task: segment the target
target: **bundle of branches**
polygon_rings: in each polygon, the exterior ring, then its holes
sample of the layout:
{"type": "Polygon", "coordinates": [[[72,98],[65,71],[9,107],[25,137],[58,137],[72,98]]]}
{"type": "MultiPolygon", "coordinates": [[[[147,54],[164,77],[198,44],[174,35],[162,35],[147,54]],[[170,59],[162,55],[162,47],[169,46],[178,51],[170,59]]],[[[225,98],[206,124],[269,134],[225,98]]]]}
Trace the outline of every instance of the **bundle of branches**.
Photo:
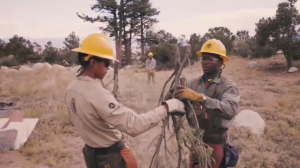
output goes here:
{"type": "MultiPolygon", "coordinates": [[[[169,115],[163,120],[163,124],[161,132],[158,137],[158,141],[156,146],[156,150],[153,156],[151,161],[150,168],[158,168],[159,162],[159,157],[160,149],[163,139],[165,146],[165,155],[167,155],[167,152],[170,153],[167,147],[166,132],[167,127],[169,124],[169,118],[172,117],[174,132],[175,132],[178,149],[178,168],[183,167],[183,145],[189,149],[195,159],[196,157],[200,167],[207,168],[210,164],[210,154],[209,149],[207,145],[203,143],[202,137],[202,133],[200,130],[197,119],[196,114],[190,102],[185,100],[186,114],[186,118],[189,124],[187,128],[184,127],[183,120],[183,116],[169,115]]],[[[178,46],[173,44],[174,51],[175,61],[175,70],[165,83],[159,101],[159,106],[164,100],[164,95],[165,89],[167,85],[172,79],[174,77],[173,81],[170,87],[169,91],[172,89],[177,90],[178,85],[185,86],[187,79],[180,77],[185,64],[190,54],[191,46],[187,44],[187,49],[183,61],[181,61],[178,46]]],[[[168,160],[166,157],[166,161],[168,160]]],[[[173,95],[174,98],[174,92],[173,95]]]]}

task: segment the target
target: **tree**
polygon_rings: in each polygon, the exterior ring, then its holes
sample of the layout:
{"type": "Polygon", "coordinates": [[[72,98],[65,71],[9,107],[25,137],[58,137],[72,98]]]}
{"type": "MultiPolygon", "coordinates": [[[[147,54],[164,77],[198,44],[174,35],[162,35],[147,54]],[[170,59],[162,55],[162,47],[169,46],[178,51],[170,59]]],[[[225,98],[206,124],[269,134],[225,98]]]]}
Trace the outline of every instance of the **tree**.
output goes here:
{"type": "Polygon", "coordinates": [[[5,48],[5,54],[8,55],[14,55],[14,56],[18,63],[25,63],[28,57],[35,54],[34,49],[34,45],[28,40],[20,36],[16,35],[15,35],[11,38],[10,38],[8,43],[6,43],[5,48]]]}
{"type": "Polygon", "coordinates": [[[249,39],[250,39],[249,31],[245,30],[240,30],[242,31],[237,31],[236,38],[234,39],[238,40],[245,41],[249,39]]]}
{"type": "Polygon", "coordinates": [[[53,63],[57,61],[60,61],[61,59],[61,57],[59,57],[58,50],[58,49],[52,46],[52,42],[50,41],[48,41],[43,52],[45,55],[45,61],[48,62],[53,63]]]}
{"type": "Polygon", "coordinates": [[[0,39],[0,57],[6,56],[5,55],[6,44],[5,41],[4,41],[0,39]]]}
{"type": "MultiPolygon", "coordinates": [[[[88,15],[83,14],[81,15],[77,13],[78,17],[84,20],[85,21],[92,22],[90,23],[99,22],[106,23],[106,27],[100,27],[100,28],[104,33],[109,34],[110,37],[115,37],[116,52],[116,56],[118,60],[121,60],[121,52],[123,33],[123,25],[126,18],[125,17],[124,13],[126,4],[130,2],[132,0],[121,0],[118,2],[115,0],[97,0],[96,4],[92,5],[91,9],[97,12],[102,15],[95,18],[87,16],[88,15]]],[[[118,64],[118,68],[121,68],[121,64],[118,64]]]]}
{"type": "Polygon", "coordinates": [[[75,35],[75,32],[71,32],[73,33],[70,33],[68,37],[66,37],[63,43],[64,43],[66,49],[68,49],[70,51],[75,48],[79,47],[80,40],[78,36],[75,35]]]}
{"type": "Polygon", "coordinates": [[[224,27],[216,27],[214,28],[210,28],[208,33],[205,34],[203,38],[206,42],[209,38],[210,39],[214,38],[219,40],[225,45],[227,53],[230,54],[233,48],[233,42],[235,38],[235,37],[231,31],[228,28],[224,27]]]}
{"type": "Polygon", "coordinates": [[[295,6],[296,0],[288,0],[288,2],[279,3],[278,6],[275,17],[270,17],[266,19],[264,18],[260,19],[259,23],[256,23],[257,28],[256,29],[256,35],[257,40],[260,45],[264,46],[268,44],[278,50],[282,50],[287,62],[287,70],[292,66],[292,61],[298,50],[300,42],[300,39],[296,37],[298,37],[298,33],[300,29],[296,30],[296,28],[300,23],[300,17],[299,12],[295,6]]]}
{"type": "Polygon", "coordinates": [[[145,40],[145,35],[150,28],[156,23],[159,21],[153,17],[157,15],[159,15],[160,11],[159,12],[156,8],[152,8],[152,4],[148,1],[150,0],[136,0],[137,4],[136,2],[137,5],[135,10],[138,16],[139,20],[139,28],[140,32],[139,35],[140,39],[138,41],[140,42],[141,46],[141,55],[144,56],[145,52],[144,54],[145,40]]]}
{"type": "Polygon", "coordinates": [[[201,50],[202,45],[204,44],[204,40],[202,39],[200,34],[197,35],[195,32],[194,34],[191,34],[189,41],[190,46],[191,44],[191,57],[192,63],[198,60],[199,57],[197,56],[196,52],[201,50]]]}

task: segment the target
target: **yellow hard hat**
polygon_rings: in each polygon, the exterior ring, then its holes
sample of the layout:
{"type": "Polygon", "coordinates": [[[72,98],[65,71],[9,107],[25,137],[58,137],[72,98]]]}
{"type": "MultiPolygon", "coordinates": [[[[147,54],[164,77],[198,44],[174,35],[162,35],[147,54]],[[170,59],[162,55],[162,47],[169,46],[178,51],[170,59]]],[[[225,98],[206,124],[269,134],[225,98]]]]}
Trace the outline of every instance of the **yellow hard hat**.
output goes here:
{"type": "Polygon", "coordinates": [[[225,62],[229,61],[229,59],[226,55],[226,49],[224,45],[220,40],[215,39],[211,39],[207,41],[203,44],[203,45],[200,52],[199,50],[197,53],[197,55],[200,57],[202,57],[202,53],[210,53],[219,55],[223,60],[223,62],[225,62]]]}
{"type": "Polygon", "coordinates": [[[149,57],[153,57],[153,53],[151,52],[149,52],[148,55],[149,57]]]}
{"type": "Polygon", "coordinates": [[[88,54],[89,55],[85,57],[86,62],[87,61],[93,56],[95,56],[101,58],[112,60],[119,62],[116,58],[113,57],[113,50],[112,46],[108,37],[102,34],[98,33],[93,33],[86,37],[82,42],[80,47],[73,49],[72,50],[72,51],[77,52],[88,54]]]}

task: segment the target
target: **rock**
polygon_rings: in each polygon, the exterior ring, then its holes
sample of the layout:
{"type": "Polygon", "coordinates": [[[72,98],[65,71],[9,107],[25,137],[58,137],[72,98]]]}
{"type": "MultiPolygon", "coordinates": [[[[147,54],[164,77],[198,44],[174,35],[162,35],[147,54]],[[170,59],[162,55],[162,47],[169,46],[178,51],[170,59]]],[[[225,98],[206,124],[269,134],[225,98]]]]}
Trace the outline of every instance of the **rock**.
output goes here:
{"type": "Polygon", "coordinates": [[[0,70],[1,70],[5,71],[9,69],[9,68],[5,66],[1,66],[1,69],[0,70]]]}
{"type": "Polygon", "coordinates": [[[6,151],[14,148],[15,141],[17,137],[18,131],[14,129],[10,129],[8,130],[0,130],[0,151],[6,151]]]}
{"type": "Polygon", "coordinates": [[[44,63],[44,68],[50,70],[52,67],[49,63],[44,63]]]}
{"type": "Polygon", "coordinates": [[[39,70],[43,68],[44,66],[44,64],[42,63],[37,63],[33,65],[32,69],[36,71],[37,70],[39,70]]]}
{"type": "Polygon", "coordinates": [[[241,127],[246,127],[251,129],[254,135],[255,134],[260,135],[264,133],[265,126],[265,122],[258,113],[251,110],[244,110],[239,113],[238,114],[235,118],[233,122],[233,126],[238,128],[241,127]]]}
{"type": "Polygon", "coordinates": [[[53,70],[56,71],[61,71],[65,70],[65,67],[57,64],[54,64],[52,67],[53,70]]]}
{"type": "Polygon", "coordinates": [[[29,72],[33,70],[33,69],[26,65],[24,65],[20,67],[19,71],[22,72],[29,72]]]}
{"type": "Polygon", "coordinates": [[[73,72],[77,73],[77,72],[80,68],[82,66],[78,65],[72,68],[72,70],[73,72]]]}
{"type": "Polygon", "coordinates": [[[250,62],[250,64],[249,62],[247,67],[250,69],[257,69],[258,67],[258,66],[257,62],[253,61],[250,62]]]}
{"type": "Polygon", "coordinates": [[[290,73],[297,72],[299,70],[295,67],[291,67],[288,71],[290,73]]]}

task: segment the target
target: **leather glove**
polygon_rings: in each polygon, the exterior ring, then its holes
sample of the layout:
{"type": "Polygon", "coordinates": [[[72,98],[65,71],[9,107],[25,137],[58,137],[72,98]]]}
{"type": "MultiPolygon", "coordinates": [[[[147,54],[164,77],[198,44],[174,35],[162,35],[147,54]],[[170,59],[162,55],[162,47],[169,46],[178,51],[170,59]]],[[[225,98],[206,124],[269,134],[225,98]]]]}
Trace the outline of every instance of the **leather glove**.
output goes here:
{"type": "Polygon", "coordinates": [[[169,111],[168,109],[168,113],[173,114],[178,114],[179,112],[179,115],[184,115],[185,113],[185,106],[183,102],[177,99],[171,99],[169,100],[168,100],[162,103],[163,104],[167,104],[169,111]]]}
{"type": "Polygon", "coordinates": [[[184,100],[197,101],[204,101],[205,99],[205,95],[201,93],[198,93],[186,87],[180,86],[179,86],[177,91],[175,91],[175,93],[174,97],[180,100],[184,100]]]}

